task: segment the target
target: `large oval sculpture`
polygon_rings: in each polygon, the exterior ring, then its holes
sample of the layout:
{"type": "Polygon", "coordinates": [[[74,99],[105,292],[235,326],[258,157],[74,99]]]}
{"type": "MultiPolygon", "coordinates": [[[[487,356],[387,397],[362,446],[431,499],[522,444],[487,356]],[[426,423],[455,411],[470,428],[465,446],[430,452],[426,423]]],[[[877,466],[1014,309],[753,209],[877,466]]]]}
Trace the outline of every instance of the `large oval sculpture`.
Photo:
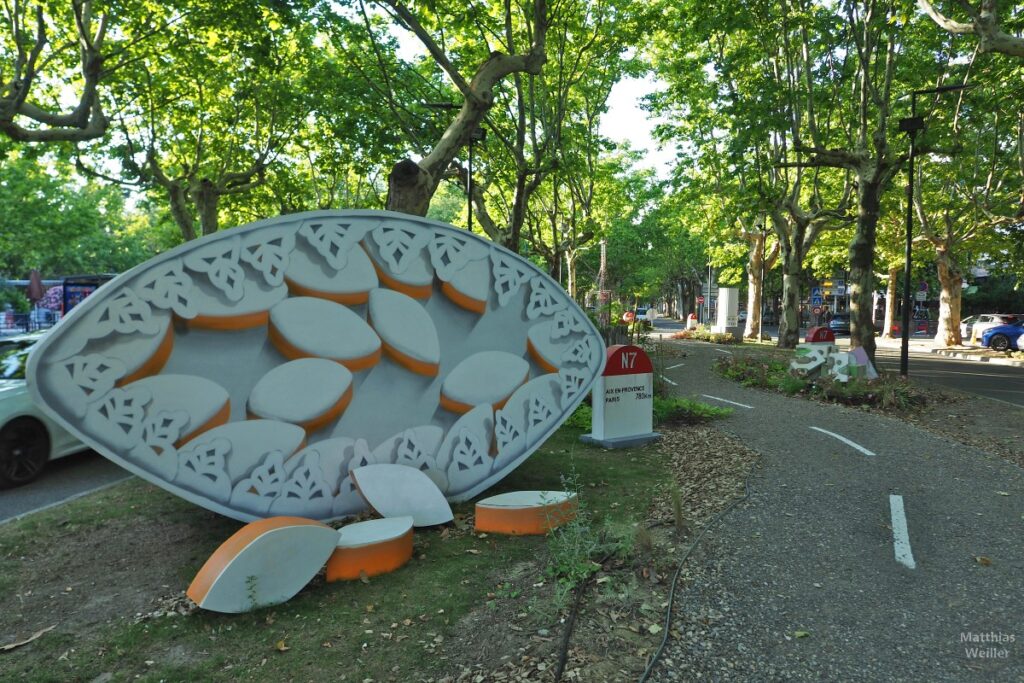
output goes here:
{"type": "Polygon", "coordinates": [[[199,505],[245,522],[284,512],[324,520],[352,515],[366,508],[353,483],[352,472],[371,464],[405,465],[423,471],[454,503],[472,498],[508,474],[540,446],[584,398],[606,359],[601,338],[589,320],[558,284],[526,260],[478,236],[435,221],[402,214],[372,211],[319,211],[274,218],[212,235],[171,250],[115,278],[73,310],[39,345],[29,361],[28,374],[32,396],[42,409],[91,447],[132,472],[199,505]],[[340,364],[337,372],[304,372],[318,362],[340,364]],[[308,391],[280,383],[311,382],[308,391]]]}

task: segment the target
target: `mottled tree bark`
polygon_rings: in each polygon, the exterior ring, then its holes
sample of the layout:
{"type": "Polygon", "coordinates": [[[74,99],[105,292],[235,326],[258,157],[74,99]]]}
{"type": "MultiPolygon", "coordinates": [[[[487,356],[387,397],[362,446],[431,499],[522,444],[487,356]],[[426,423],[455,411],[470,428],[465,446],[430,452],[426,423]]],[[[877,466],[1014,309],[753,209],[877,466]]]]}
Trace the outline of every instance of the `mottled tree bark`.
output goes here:
{"type": "Polygon", "coordinates": [[[954,346],[962,343],[960,328],[960,321],[963,275],[959,267],[947,250],[938,249],[936,261],[938,277],[941,289],[938,328],[935,340],[936,344],[944,346],[954,346]]]}
{"type": "Polygon", "coordinates": [[[896,311],[898,277],[900,270],[898,267],[889,267],[887,278],[886,302],[884,323],[884,327],[881,336],[885,338],[892,338],[896,311]]]}

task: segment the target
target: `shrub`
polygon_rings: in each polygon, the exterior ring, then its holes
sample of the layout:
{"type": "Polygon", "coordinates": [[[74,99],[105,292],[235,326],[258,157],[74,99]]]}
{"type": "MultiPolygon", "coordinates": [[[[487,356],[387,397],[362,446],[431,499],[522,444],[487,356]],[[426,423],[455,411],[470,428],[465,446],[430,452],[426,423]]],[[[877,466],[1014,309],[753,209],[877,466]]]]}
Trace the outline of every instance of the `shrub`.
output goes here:
{"type": "Polygon", "coordinates": [[[711,343],[724,344],[738,344],[740,341],[730,334],[711,332],[708,328],[700,326],[691,330],[682,330],[673,334],[671,338],[676,339],[683,339],[703,341],[711,343]]]}
{"type": "Polygon", "coordinates": [[[580,429],[590,429],[592,425],[592,409],[590,405],[582,403],[564,423],[568,426],[580,429]]]}
{"type": "Polygon", "coordinates": [[[844,383],[829,377],[809,379],[790,373],[787,365],[779,360],[767,360],[746,356],[719,359],[712,368],[726,378],[739,382],[744,386],[771,389],[791,396],[801,394],[814,397],[820,400],[854,406],[869,406],[891,411],[908,411],[927,404],[930,395],[907,382],[894,376],[884,375],[875,381],[855,377],[844,383]]]}

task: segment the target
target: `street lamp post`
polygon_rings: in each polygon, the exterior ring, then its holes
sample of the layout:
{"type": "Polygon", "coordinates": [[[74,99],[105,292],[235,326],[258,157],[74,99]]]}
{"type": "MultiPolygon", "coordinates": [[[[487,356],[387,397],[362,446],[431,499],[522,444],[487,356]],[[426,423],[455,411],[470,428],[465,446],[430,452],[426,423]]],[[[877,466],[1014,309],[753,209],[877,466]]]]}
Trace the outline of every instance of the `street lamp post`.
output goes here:
{"type": "Polygon", "coordinates": [[[473,178],[473,148],[475,142],[479,142],[484,140],[486,136],[486,131],[480,127],[475,127],[470,135],[468,161],[467,192],[467,225],[470,232],[472,231],[472,200],[473,178]]]}
{"type": "MultiPolygon", "coordinates": [[[[484,141],[486,137],[486,131],[477,125],[470,133],[468,149],[468,164],[466,185],[467,199],[467,229],[472,232],[472,199],[473,177],[473,151],[474,143],[484,141]]],[[[458,104],[450,102],[424,102],[423,105],[430,109],[450,111],[461,108],[458,104]]]]}
{"type": "Polygon", "coordinates": [[[914,164],[916,153],[916,134],[925,128],[924,118],[916,115],[916,97],[920,95],[944,93],[963,90],[974,86],[965,84],[941,86],[929,89],[917,90],[910,92],[911,104],[911,116],[899,120],[899,129],[908,134],[910,144],[907,189],[905,258],[903,292],[903,306],[901,318],[901,334],[900,375],[904,378],[908,377],[909,353],[909,339],[912,256],[914,181],[914,164]]]}

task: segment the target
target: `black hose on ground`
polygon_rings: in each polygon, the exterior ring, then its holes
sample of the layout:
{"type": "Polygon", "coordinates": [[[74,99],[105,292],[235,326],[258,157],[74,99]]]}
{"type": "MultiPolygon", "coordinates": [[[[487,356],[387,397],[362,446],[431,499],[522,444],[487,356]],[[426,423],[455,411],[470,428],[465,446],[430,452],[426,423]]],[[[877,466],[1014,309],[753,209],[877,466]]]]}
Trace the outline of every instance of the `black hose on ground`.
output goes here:
{"type": "Polygon", "coordinates": [[[661,656],[668,641],[672,622],[675,593],[679,578],[686,561],[707,532],[727,513],[740,503],[749,498],[749,482],[750,474],[749,471],[744,480],[744,492],[742,496],[733,500],[728,506],[721,511],[709,522],[695,539],[682,557],[672,580],[666,614],[662,640],[649,662],[647,667],[639,679],[638,683],[645,683],[653,671],[661,656]]]}

